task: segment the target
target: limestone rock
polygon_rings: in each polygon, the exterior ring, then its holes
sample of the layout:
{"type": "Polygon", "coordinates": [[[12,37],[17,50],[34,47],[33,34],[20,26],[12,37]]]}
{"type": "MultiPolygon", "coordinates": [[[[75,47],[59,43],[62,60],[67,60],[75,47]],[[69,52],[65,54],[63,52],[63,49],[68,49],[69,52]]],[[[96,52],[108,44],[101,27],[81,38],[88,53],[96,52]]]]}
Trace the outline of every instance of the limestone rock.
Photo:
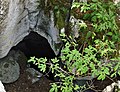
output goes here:
{"type": "Polygon", "coordinates": [[[18,63],[17,62],[19,58],[18,57],[20,56],[19,52],[11,51],[10,52],[7,56],[2,59],[0,59],[0,80],[4,83],[10,83],[15,81],[19,78],[20,72],[20,68],[18,63]]]}
{"type": "Polygon", "coordinates": [[[120,81],[119,80],[116,82],[114,82],[110,85],[109,85],[105,88],[104,89],[102,92],[120,92],[120,81]]]}
{"type": "Polygon", "coordinates": [[[117,4],[120,2],[120,0],[113,0],[114,3],[117,4]]]}
{"type": "Polygon", "coordinates": [[[28,77],[27,75],[28,79],[29,80],[33,83],[37,82],[40,78],[40,76],[41,78],[43,74],[39,72],[33,68],[28,68],[27,67],[26,72],[28,72],[28,77]]]}
{"type": "Polygon", "coordinates": [[[0,92],[6,92],[4,88],[4,86],[0,80],[0,92]]]}
{"type": "MultiPolygon", "coordinates": [[[[6,56],[12,47],[17,45],[22,39],[30,33],[30,31],[35,31],[40,35],[46,38],[48,41],[50,45],[56,54],[58,53],[58,49],[56,48],[57,44],[59,44],[60,43],[59,38],[59,32],[55,26],[54,28],[54,19],[51,11],[51,17],[47,17],[44,13],[44,10],[42,9],[37,9],[37,0],[0,0],[0,58],[2,58],[6,56]]],[[[44,0],[40,0],[42,1],[44,0]]]]}

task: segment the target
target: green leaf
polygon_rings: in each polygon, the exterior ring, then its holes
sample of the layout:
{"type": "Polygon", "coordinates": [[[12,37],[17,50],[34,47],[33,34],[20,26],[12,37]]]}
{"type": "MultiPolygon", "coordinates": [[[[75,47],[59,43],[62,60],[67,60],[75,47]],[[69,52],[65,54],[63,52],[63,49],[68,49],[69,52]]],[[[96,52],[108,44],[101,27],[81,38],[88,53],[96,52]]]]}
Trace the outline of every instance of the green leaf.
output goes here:
{"type": "Polygon", "coordinates": [[[92,0],[92,2],[98,2],[98,0],[92,0]]]}
{"type": "Polygon", "coordinates": [[[60,36],[64,38],[66,37],[65,33],[61,33],[60,36]]]}
{"type": "Polygon", "coordinates": [[[92,61],[90,64],[91,69],[94,70],[95,70],[95,65],[92,61]]]}
{"type": "Polygon", "coordinates": [[[39,64],[38,67],[40,70],[41,71],[45,72],[46,68],[46,64],[39,64]]]}
{"type": "Polygon", "coordinates": [[[89,19],[90,18],[90,14],[85,14],[83,17],[83,19],[89,19]]]}
{"type": "Polygon", "coordinates": [[[54,63],[58,63],[60,61],[56,58],[50,60],[54,63]]]}
{"type": "Polygon", "coordinates": [[[101,73],[98,77],[97,79],[100,80],[104,80],[105,78],[105,74],[103,73],[101,73]]]}
{"type": "Polygon", "coordinates": [[[108,75],[110,74],[109,69],[107,66],[104,70],[104,73],[108,75]]]}
{"type": "Polygon", "coordinates": [[[66,56],[62,55],[61,58],[62,61],[65,61],[66,60],[66,56]]]}
{"type": "Polygon", "coordinates": [[[87,72],[89,68],[86,66],[84,66],[81,71],[82,75],[83,74],[87,72]]]}
{"type": "Polygon", "coordinates": [[[94,15],[91,19],[91,21],[96,22],[97,22],[97,17],[95,16],[94,15]]]}
{"type": "Polygon", "coordinates": [[[99,20],[100,19],[104,16],[100,13],[97,13],[96,16],[99,20]]]}
{"type": "Polygon", "coordinates": [[[114,34],[112,32],[108,32],[107,35],[112,36],[114,34]]]}
{"type": "Polygon", "coordinates": [[[56,89],[52,88],[48,91],[50,92],[54,92],[54,90],[56,89]]]}
{"type": "Polygon", "coordinates": [[[51,92],[58,92],[59,85],[58,87],[57,84],[53,83],[52,84],[51,86],[53,87],[48,91],[51,92]]]}
{"type": "Polygon", "coordinates": [[[62,73],[58,74],[56,74],[55,77],[65,78],[66,76],[62,73]]]}
{"type": "Polygon", "coordinates": [[[77,2],[73,2],[71,9],[75,8],[79,8],[81,4],[77,2]]]}
{"type": "Polygon", "coordinates": [[[112,77],[116,76],[116,72],[113,73],[113,75],[112,73],[110,77],[112,77]]]}
{"type": "Polygon", "coordinates": [[[81,8],[81,12],[85,12],[90,9],[90,5],[86,3],[83,3],[83,6],[81,8]]]}
{"type": "Polygon", "coordinates": [[[36,62],[35,57],[34,55],[34,57],[30,57],[30,60],[29,58],[28,62],[32,62],[35,63],[36,62]]]}
{"type": "Polygon", "coordinates": [[[114,71],[117,71],[119,67],[119,64],[118,64],[114,67],[114,71]]]}
{"type": "Polygon", "coordinates": [[[118,74],[120,77],[120,70],[118,70],[118,74]]]}
{"type": "Polygon", "coordinates": [[[77,85],[75,85],[74,90],[78,90],[80,87],[77,85]]]}
{"type": "Polygon", "coordinates": [[[92,32],[90,30],[88,33],[87,31],[87,36],[86,37],[87,39],[92,36],[92,32]]]}

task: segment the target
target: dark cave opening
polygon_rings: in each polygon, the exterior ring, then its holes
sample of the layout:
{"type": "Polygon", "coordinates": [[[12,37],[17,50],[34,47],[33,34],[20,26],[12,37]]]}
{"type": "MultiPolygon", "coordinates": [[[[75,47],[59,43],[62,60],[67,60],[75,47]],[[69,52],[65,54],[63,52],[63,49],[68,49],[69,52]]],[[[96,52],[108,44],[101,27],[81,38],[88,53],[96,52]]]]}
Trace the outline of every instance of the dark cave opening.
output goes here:
{"type": "MultiPolygon", "coordinates": [[[[23,52],[27,58],[27,59],[31,59],[29,58],[35,56],[37,58],[46,57],[47,59],[51,59],[57,56],[55,54],[51,47],[46,38],[43,37],[36,32],[33,32],[33,31],[29,33],[30,34],[26,36],[22,41],[12,48],[14,50],[19,50],[23,52]]],[[[42,74],[46,75],[47,78],[51,80],[54,80],[54,75],[49,71],[49,69],[50,71],[49,66],[47,66],[47,69],[45,73],[42,74]]],[[[38,68],[39,67],[31,63],[28,63],[29,67],[33,68],[38,71],[40,72],[38,68]]]]}
{"type": "Polygon", "coordinates": [[[23,52],[28,59],[33,56],[37,57],[38,58],[43,57],[44,58],[45,57],[49,59],[54,58],[56,56],[54,52],[51,47],[46,38],[43,37],[36,32],[33,32],[33,31],[28,34],[30,35],[28,35],[19,43],[15,46],[12,48],[15,50],[19,50],[23,52]]]}

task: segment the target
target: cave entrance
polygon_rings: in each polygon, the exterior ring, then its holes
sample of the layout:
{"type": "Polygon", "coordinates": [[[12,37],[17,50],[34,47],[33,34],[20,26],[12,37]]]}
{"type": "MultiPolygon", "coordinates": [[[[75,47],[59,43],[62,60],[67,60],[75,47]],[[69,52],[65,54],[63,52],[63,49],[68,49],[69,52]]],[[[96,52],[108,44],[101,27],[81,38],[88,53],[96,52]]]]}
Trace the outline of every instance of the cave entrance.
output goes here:
{"type": "MultiPolygon", "coordinates": [[[[51,59],[55,57],[56,57],[56,56],[47,39],[44,37],[40,35],[36,32],[31,31],[24,39],[11,49],[15,50],[19,50],[23,52],[27,58],[27,59],[31,59],[29,58],[35,56],[37,58],[46,57],[47,59],[51,59]]],[[[49,71],[49,67],[48,65],[45,73],[41,72],[42,73],[49,79],[52,80],[54,80],[54,74],[51,73],[51,71],[49,71]]],[[[34,63],[30,63],[28,64],[27,62],[27,66],[31,68],[33,68],[38,71],[40,72],[38,68],[39,67],[33,64],[34,63]]]]}
{"type": "Polygon", "coordinates": [[[54,58],[56,56],[49,43],[47,39],[40,35],[36,32],[33,32],[33,31],[28,34],[30,35],[28,35],[19,43],[15,46],[12,48],[15,50],[19,50],[23,52],[28,59],[33,56],[37,57],[38,58],[42,57],[45,58],[43,57],[49,58],[47,59],[54,58]]]}

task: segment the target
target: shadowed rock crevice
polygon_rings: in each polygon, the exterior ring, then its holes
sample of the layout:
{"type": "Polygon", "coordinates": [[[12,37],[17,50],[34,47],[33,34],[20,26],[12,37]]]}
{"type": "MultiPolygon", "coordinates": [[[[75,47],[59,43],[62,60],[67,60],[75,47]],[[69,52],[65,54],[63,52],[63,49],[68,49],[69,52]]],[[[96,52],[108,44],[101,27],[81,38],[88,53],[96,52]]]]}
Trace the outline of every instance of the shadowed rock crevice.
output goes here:
{"type": "Polygon", "coordinates": [[[35,32],[30,32],[30,34],[24,38],[21,42],[14,47],[12,48],[16,50],[20,50],[27,56],[28,60],[31,56],[34,56],[38,58],[42,57],[53,58],[56,56],[54,52],[51,47],[46,38],[42,37],[42,36],[35,32]]]}

